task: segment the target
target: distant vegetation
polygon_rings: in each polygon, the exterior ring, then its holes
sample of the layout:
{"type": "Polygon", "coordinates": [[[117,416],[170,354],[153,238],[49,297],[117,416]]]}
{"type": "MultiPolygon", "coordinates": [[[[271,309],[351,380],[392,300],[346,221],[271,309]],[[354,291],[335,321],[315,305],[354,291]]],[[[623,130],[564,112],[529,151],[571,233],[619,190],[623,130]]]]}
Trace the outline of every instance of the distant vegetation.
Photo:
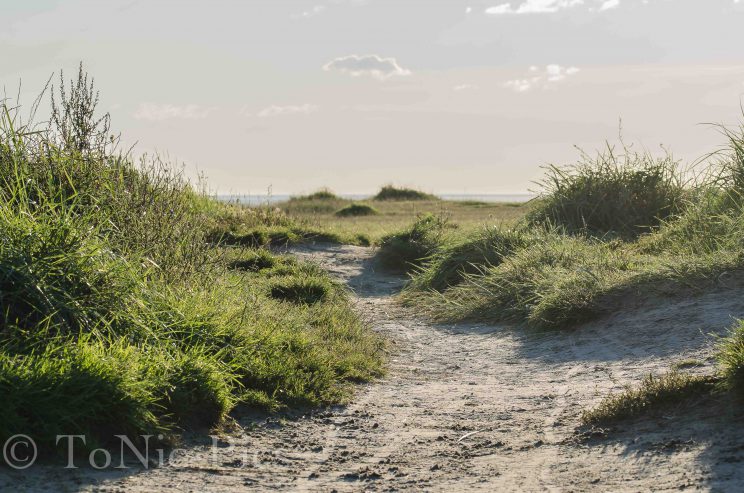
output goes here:
{"type": "Polygon", "coordinates": [[[373,198],[373,200],[380,201],[412,201],[435,200],[439,200],[436,196],[413,189],[396,187],[392,185],[387,185],[382,187],[378,193],[373,198]]]}
{"type": "MultiPolygon", "coordinates": [[[[534,201],[523,219],[505,225],[488,225],[462,234],[455,230],[446,234],[435,219],[420,220],[383,238],[378,254],[381,264],[398,271],[406,267],[412,278],[400,296],[402,301],[434,319],[451,321],[472,320],[512,323],[519,326],[565,330],[618,309],[632,299],[662,299],[669,296],[686,296],[719,287],[718,279],[724,275],[739,279],[744,273],[744,147],[744,126],[721,129],[729,146],[711,157],[709,172],[692,181],[685,178],[669,154],[657,159],[625,147],[619,152],[610,147],[593,157],[583,154],[578,165],[548,168],[542,195],[534,201]]],[[[591,424],[633,416],[714,388],[738,395],[744,387],[744,331],[739,327],[719,346],[720,371],[715,375],[701,378],[675,374],[647,380],[638,388],[613,396],[584,418],[591,424]]]]}
{"type": "Polygon", "coordinates": [[[116,434],[130,435],[169,433],[218,425],[237,404],[269,409],[340,402],[349,395],[349,384],[381,375],[383,343],[353,311],[347,292],[317,267],[253,248],[316,239],[341,241],[267,208],[253,210],[219,203],[201,194],[157,158],[136,160],[117,151],[107,115],[96,117],[97,94],[81,67],[78,79],[55,89],[49,130],[22,119],[20,109],[0,101],[0,379],[0,442],[17,433],[30,434],[43,452],[53,448],[56,434],[86,434],[89,447],[103,445],[116,434]]]}
{"type": "Polygon", "coordinates": [[[299,196],[290,198],[290,201],[338,201],[343,199],[335,194],[329,189],[325,188],[319,190],[308,195],[303,196],[299,196]]]}
{"type": "Polygon", "coordinates": [[[363,216],[376,215],[380,213],[377,210],[371,206],[364,204],[353,203],[348,205],[337,211],[336,211],[335,215],[339,217],[356,217],[363,216]]]}

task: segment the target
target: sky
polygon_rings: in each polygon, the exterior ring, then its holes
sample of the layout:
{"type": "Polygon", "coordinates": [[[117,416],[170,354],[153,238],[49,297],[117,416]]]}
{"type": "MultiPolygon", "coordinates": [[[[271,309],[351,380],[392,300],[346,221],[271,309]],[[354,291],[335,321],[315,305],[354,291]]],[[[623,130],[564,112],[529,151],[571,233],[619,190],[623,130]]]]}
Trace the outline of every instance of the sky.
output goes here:
{"type": "Polygon", "coordinates": [[[412,186],[434,193],[516,193],[536,190],[542,166],[575,162],[581,149],[590,152],[618,139],[657,154],[668,148],[685,164],[718,148],[724,140],[708,123],[741,123],[744,91],[744,0],[212,0],[208,1],[124,0],[0,0],[0,85],[28,107],[49,77],[62,69],[68,79],[82,60],[101,93],[101,110],[111,112],[113,127],[137,153],[161,153],[192,176],[205,175],[211,192],[240,194],[303,193],[327,186],[339,193],[371,193],[385,183],[412,186]]]}

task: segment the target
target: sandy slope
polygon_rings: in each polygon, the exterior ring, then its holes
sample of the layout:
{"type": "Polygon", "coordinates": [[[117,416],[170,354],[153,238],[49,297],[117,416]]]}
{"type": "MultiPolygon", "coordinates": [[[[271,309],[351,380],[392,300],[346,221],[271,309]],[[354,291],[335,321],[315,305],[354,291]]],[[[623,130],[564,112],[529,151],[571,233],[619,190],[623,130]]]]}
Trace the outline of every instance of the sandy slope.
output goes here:
{"type": "Polygon", "coordinates": [[[730,317],[744,315],[744,300],[732,289],[682,301],[643,304],[570,333],[538,334],[482,325],[434,326],[414,317],[392,303],[390,296],[400,287],[400,280],[374,271],[370,249],[355,247],[321,247],[298,250],[297,255],[317,260],[357,292],[359,308],[379,330],[394,342],[388,377],[362,389],[349,407],[320,411],[295,419],[261,419],[247,416],[240,420],[245,429],[224,438],[214,456],[204,439],[189,439],[191,446],[174,464],[145,471],[116,473],[35,468],[28,474],[0,475],[0,486],[30,489],[120,491],[262,491],[270,489],[292,491],[428,490],[439,491],[544,491],[626,491],[694,489],[735,491],[744,489],[744,429],[730,425],[732,419],[717,417],[723,408],[694,410],[628,425],[605,436],[583,439],[576,434],[579,413],[612,390],[639,380],[646,373],[667,371],[674,362],[692,358],[706,360],[710,372],[712,340],[708,333],[721,331],[731,323],[730,317]]]}

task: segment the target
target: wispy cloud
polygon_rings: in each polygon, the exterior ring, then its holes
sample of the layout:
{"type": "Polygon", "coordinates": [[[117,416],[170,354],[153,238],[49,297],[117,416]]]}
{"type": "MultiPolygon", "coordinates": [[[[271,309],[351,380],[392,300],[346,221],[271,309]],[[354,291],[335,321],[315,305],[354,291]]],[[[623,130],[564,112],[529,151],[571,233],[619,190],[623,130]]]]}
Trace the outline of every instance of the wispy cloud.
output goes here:
{"type": "Polygon", "coordinates": [[[555,64],[550,64],[542,69],[536,66],[530,66],[528,75],[523,78],[509,80],[504,83],[504,87],[511,89],[517,92],[526,92],[536,88],[547,88],[552,84],[563,80],[572,75],[577,73],[581,70],[576,67],[565,67],[555,64]]]}
{"type": "Polygon", "coordinates": [[[206,118],[214,108],[206,107],[194,104],[182,105],[183,106],[168,104],[146,103],[141,103],[133,115],[138,120],[161,121],[171,119],[182,119],[193,120],[206,118]]]}
{"type": "MultiPolygon", "coordinates": [[[[548,13],[556,12],[560,10],[578,5],[584,4],[584,0],[525,0],[513,8],[512,2],[503,3],[486,9],[486,13],[492,15],[517,14],[525,14],[548,13]]],[[[513,2],[515,6],[518,2],[513,2]]]]}
{"type": "Polygon", "coordinates": [[[281,106],[273,105],[266,108],[259,112],[256,116],[263,118],[281,116],[300,114],[310,114],[316,112],[319,108],[317,105],[307,104],[301,105],[291,105],[281,106]]]}
{"type": "Polygon", "coordinates": [[[313,17],[320,14],[326,10],[326,6],[322,5],[314,5],[311,9],[304,11],[294,17],[301,18],[306,18],[313,17]]]}
{"type": "Polygon", "coordinates": [[[461,84],[453,86],[453,91],[458,92],[476,89],[479,87],[477,86],[472,84],[464,83],[466,84],[461,84]]]}
{"type": "Polygon", "coordinates": [[[612,9],[617,8],[620,4],[620,0],[605,0],[601,5],[599,9],[601,11],[609,10],[612,9]]]}
{"type": "Polygon", "coordinates": [[[396,76],[408,76],[412,72],[400,66],[395,58],[385,58],[372,54],[370,55],[351,55],[337,58],[329,62],[322,67],[326,71],[338,71],[349,75],[353,77],[366,76],[370,76],[380,80],[384,80],[396,76]]]}
{"type": "Polygon", "coordinates": [[[553,13],[573,7],[584,6],[591,10],[605,11],[619,7],[621,0],[524,0],[520,1],[506,2],[485,9],[485,13],[491,15],[543,14],[553,13]]]}

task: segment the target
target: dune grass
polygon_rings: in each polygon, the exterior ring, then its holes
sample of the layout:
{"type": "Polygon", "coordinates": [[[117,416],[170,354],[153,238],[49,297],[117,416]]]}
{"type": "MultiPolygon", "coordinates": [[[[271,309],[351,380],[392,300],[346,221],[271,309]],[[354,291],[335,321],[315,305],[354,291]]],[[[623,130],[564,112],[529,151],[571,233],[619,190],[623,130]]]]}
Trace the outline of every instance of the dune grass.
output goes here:
{"type": "Polygon", "coordinates": [[[683,373],[682,370],[701,366],[701,361],[689,360],[678,363],[673,370],[666,374],[656,377],[649,375],[636,387],[628,386],[624,391],[612,394],[606,397],[595,407],[584,412],[581,417],[583,424],[593,426],[606,426],[637,418],[643,418],[684,408],[696,402],[717,397],[732,403],[734,409],[739,410],[744,397],[744,321],[737,321],[726,336],[719,338],[716,353],[718,366],[712,375],[696,375],[683,373]]]}
{"type": "Polygon", "coordinates": [[[591,159],[585,154],[577,166],[549,169],[544,196],[534,203],[524,219],[516,223],[472,231],[463,237],[448,236],[428,250],[402,295],[403,300],[437,319],[454,321],[468,319],[507,322],[538,328],[568,329],[619,308],[630,299],[687,294],[715,286],[720,275],[737,275],[742,272],[744,255],[740,239],[744,230],[744,206],[736,180],[742,166],[738,151],[744,141],[744,132],[727,130],[728,149],[716,155],[715,170],[704,180],[685,183],[669,154],[658,158],[625,150],[620,156],[611,148],[591,159]]]}
{"type": "Polygon", "coordinates": [[[106,117],[94,117],[97,94],[82,68],[77,79],[55,94],[52,126],[47,130],[22,119],[20,109],[0,101],[0,376],[0,441],[18,432],[33,436],[42,452],[53,449],[55,434],[85,434],[90,447],[106,444],[116,434],[173,434],[185,429],[206,429],[218,425],[236,405],[253,406],[268,410],[343,402],[349,395],[352,383],[377,377],[383,370],[384,342],[355,314],[345,289],[317,267],[253,247],[281,241],[303,241],[321,236],[272,209],[254,210],[217,202],[202,194],[155,157],[138,161],[118,152],[106,117]]]}
{"type": "Polygon", "coordinates": [[[380,264],[388,270],[400,272],[407,272],[422,264],[425,260],[441,247],[449,225],[446,219],[441,216],[428,214],[420,216],[409,228],[397,233],[385,236],[380,240],[377,258],[380,264]]]}
{"type": "Polygon", "coordinates": [[[353,203],[342,208],[335,212],[336,217],[354,217],[376,215],[380,213],[373,207],[365,204],[353,203]]]}
{"type": "Polygon", "coordinates": [[[622,421],[677,410],[689,405],[697,399],[704,399],[717,389],[718,380],[716,377],[693,375],[677,372],[671,372],[657,377],[650,375],[646,376],[637,388],[629,387],[622,392],[607,397],[596,407],[583,413],[581,419],[585,425],[604,426],[615,424],[622,421]]]}
{"type": "Polygon", "coordinates": [[[685,194],[684,179],[679,170],[679,165],[670,154],[657,158],[648,153],[639,153],[626,146],[620,152],[608,144],[606,149],[592,156],[583,152],[578,163],[565,167],[549,166],[542,181],[543,197],[527,216],[527,223],[560,228],[569,233],[581,233],[597,236],[616,236],[631,238],[650,231],[662,221],[680,212],[685,194]]]}
{"type": "MultiPolygon", "coordinates": [[[[544,184],[544,194],[534,202],[524,218],[510,224],[471,230],[463,235],[441,235],[425,249],[415,250],[415,242],[406,240],[415,226],[403,229],[393,237],[405,243],[396,247],[400,252],[413,248],[417,265],[399,299],[434,319],[451,321],[472,320],[508,323],[526,328],[567,330],[642,300],[682,297],[724,287],[720,279],[737,280],[744,275],[744,154],[744,126],[721,129],[728,143],[710,158],[708,172],[693,181],[686,180],[668,153],[659,158],[625,149],[619,156],[611,146],[591,158],[583,153],[579,164],[565,168],[549,167],[544,184]]],[[[712,376],[693,376],[675,372],[659,377],[647,377],[639,386],[611,396],[583,416],[586,424],[605,424],[685,404],[692,398],[720,390],[729,396],[738,396],[744,386],[744,331],[740,324],[719,345],[719,370],[712,376]]]]}
{"type": "Polygon", "coordinates": [[[376,201],[420,201],[425,200],[429,201],[439,199],[435,196],[415,189],[403,187],[398,187],[391,185],[384,185],[372,199],[376,201]]]}
{"type": "Polygon", "coordinates": [[[432,214],[448,218],[449,222],[458,226],[458,230],[464,234],[495,223],[507,225],[511,225],[520,220],[534,203],[491,203],[460,201],[432,200],[428,201],[399,201],[345,200],[324,202],[321,208],[318,201],[295,200],[276,204],[276,208],[285,216],[306,229],[331,233],[337,236],[338,240],[346,244],[378,245],[383,237],[397,233],[406,228],[421,215],[432,214]],[[342,216],[335,213],[352,204],[357,204],[374,209],[378,213],[369,215],[342,216]]]}

